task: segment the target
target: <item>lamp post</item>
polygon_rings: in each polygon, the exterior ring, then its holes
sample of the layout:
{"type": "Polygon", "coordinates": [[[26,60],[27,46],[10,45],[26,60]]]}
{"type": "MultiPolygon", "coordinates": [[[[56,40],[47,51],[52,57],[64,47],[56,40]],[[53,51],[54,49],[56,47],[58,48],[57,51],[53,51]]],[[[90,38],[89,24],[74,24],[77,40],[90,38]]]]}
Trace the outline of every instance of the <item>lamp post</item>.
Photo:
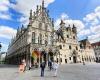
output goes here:
{"type": "Polygon", "coordinates": [[[2,47],[1,43],[0,41],[0,52],[2,47]]]}

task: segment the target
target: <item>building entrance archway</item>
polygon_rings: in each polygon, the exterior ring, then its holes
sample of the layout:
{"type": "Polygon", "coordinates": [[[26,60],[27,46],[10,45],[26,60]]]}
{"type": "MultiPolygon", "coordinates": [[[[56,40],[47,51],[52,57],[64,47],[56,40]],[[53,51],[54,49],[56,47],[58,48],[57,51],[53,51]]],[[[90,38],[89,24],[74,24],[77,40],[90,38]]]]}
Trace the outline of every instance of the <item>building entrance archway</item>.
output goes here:
{"type": "Polygon", "coordinates": [[[73,56],[73,63],[77,63],[77,57],[75,56],[73,56]]]}
{"type": "Polygon", "coordinates": [[[74,50],[72,55],[73,57],[73,63],[77,63],[77,57],[78,53],[74,50]]]}

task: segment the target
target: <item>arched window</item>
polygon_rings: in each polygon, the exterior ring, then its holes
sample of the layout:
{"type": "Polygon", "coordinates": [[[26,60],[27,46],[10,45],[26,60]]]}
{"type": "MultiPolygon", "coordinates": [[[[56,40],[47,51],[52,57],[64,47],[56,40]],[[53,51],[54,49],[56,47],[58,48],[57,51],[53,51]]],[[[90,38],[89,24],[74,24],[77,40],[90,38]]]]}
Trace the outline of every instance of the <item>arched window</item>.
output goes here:
{"type": "Polygon", "coordinates": [[[76,50],[78,50],[78,47],[76,45],[76,50]]]}
{"type": "Polygon", "coordinates": [[[62,49],[62,45],[59,45],[60,49],[62,49]]]}
{"type": "Polygon", "coordinates": [[[82,50],[84,46],[81,44],[80,43],[80,47],[82,50]]]}
{"type": "Polygon", "coordinates": [[[75,39],[75,36],[73,36],[73,39],[75,39]]]}

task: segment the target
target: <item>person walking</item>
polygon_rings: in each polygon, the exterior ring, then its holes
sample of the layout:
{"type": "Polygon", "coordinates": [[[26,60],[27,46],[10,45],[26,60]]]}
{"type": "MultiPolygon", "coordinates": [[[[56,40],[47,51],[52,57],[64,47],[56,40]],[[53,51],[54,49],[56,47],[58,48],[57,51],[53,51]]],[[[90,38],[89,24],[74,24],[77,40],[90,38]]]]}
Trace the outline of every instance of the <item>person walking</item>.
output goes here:
{"type": "Polygon", "coordinates": [[[45,62],[43,62],[40,64],[41,72],[41,77],[44,77],[44,72],[45,66],[45,62]]]}
{"type": "Polygon", "coordinates": [[[48,61],[48,65],[50,72],[52,69],[52,62],[50,61],[48,61]]]}
{"type": "Polygon", "coordinates": [[[22,61],[22,63],[24,66],[24,73],[26,70],[26,62],[24,58],[22,61]]]}
{"type": "Polygon", "coordinates": [[[24,65],[21,63],[19,66],[19,73],[25,72],[24,71],[24,65]]]}
{"type": "Polygon", "coordinates": [[[83,61],[83,65],[85,65],[85,61],[83,61]]]}
{"type": "Polygon", "coordinates": [[[54,73],[54,77],[57,77],[57,73],[59,65],[58,65],[57,61],[54,61],[53,65],[54,73]]]}

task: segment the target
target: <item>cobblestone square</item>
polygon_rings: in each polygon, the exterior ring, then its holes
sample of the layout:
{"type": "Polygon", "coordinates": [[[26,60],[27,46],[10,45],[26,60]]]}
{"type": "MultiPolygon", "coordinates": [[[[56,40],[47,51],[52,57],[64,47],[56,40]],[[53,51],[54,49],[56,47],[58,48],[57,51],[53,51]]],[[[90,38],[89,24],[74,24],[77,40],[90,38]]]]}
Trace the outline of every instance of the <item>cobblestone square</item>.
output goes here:
{"type": "Polygon", "coordinates": [[[18,67],[14,66],[2,65],[0,67],[0,80],[100,80],[100,64],[92,63],[93,64],[89,63],[85,65],[79,64],[71,64],[61,65],[59,66],[58,75],[57,77],[53,77],[53,71],[49,71],[47,67],[45,71],[45,75],[44,77],[40,77],[40,69],[33,69],[29,71],[28,69],[25,73],[18,73],[18,67]]]}

